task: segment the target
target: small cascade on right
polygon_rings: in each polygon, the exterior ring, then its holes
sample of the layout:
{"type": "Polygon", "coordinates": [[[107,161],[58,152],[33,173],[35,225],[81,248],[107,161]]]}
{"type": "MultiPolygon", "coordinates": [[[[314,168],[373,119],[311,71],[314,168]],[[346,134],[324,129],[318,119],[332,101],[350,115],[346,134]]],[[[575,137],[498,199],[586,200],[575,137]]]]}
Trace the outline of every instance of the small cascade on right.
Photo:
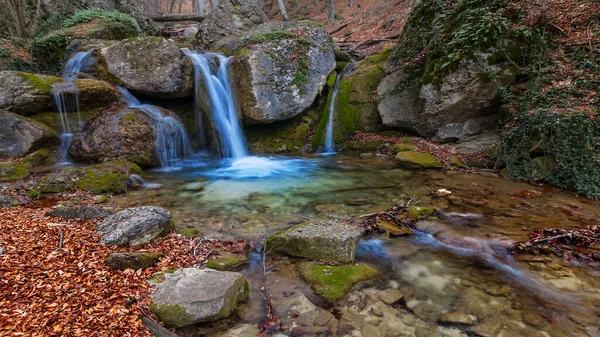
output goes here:
{"type": "Polygon", "coordinates": [[[64,82],[54,83],[52,86],[52,93],[54,101],[60,116],[62,132],[59,136],[61,143],[59,150],[59,165],[66,165],[70,164],[68,156],[68,152],[73,136],[68,111],[73,109],[77,110],[78,122],[77,126],[81,129],[82,125],[79,102],[80,90],[73,81],[77,79],[78,75],[87,65],[87,61],[94,49],[91,49],[85,52],[78,52],[66,62],[63,72],[63,76],[64,82]]]}
{"type": "Polygon", "coordinates": [[[355,67],[359,63],[355,61],[347,65],[342,72],[337,75],[332,94],[329,111],[329,115],[327,127],[326,129],[325,144],[324,143],[325,148],[321,155],[325,156],[334,155],[338,152],[335,151],[333,140],[334,132],[335,108],[335,104],[340,84],[343,77],[351,72],[355,67]]]}
{"type": "MultiPolygon", "coordinates": [[[[249,153],[246,145],[237,110],[233,98],[232,88],[229,81],[228,64],[230,58],[220,54],[212,53],[203,54],[193,51],[185,51],[192,61],[197,75],[196,78],[195,89],[197,93],[199,86],[200,75],[201,73],[208,94],[210,98],[210,106],[212,110],[212,118],[217,135],[216,139],[219,144],[219,150],[222,157],[238,159],[248,157],[249,153]],[[218,63],[214,73],[211,68],[210,59],[217,59],[218,63]]],[[[198,118],[203,118],[200,114],[198,118]]],[[[199,114],[197,107],[197,114],[199,114]]]]}
{"type": "Polygon", "coordinates": [[[142,110],[153,120],[156,132],[155,149],[155,154],[162,170],[169,171],[180,169],[181,167],[180,162],[193,151],[185,128],[178,119],[172,116],[164,114],[158,107],[148,104],[143,104],[125,88],[117,86],[117,90],[127,102],[128,107],[142,110]]]}

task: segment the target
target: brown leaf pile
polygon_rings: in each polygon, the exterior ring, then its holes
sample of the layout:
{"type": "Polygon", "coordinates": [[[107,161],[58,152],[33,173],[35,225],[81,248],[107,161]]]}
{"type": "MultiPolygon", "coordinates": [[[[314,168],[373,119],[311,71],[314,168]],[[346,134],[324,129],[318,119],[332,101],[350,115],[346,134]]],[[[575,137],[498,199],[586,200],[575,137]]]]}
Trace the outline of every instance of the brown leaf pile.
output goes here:
{"type": "Polygon", "coordinates": [[[0,245],[3,249],[0,256],[0,336],[151,336],[142,324],[141,317],[150,298],[151,287],[145,282],[154,272],[179,267],[186,267],[202,264],[211,254],[214,246],[229,246],[236,247],[235,243],[225,243],[209,240],[191,239],[172,233],[149,244],[133,248],[108,246],[99,243],[100,235],[94,230],[98,220],[66,220],[43,216],[49,208],[0,208],[0,245]],[[109,254],[118,251],[161,251],[166,254],[155,267],[144,270],[113,271],[103,263],[109,254]],[[60,229],[64,235],[63,249],[58,249],[60,229]],[[46,223],[62,223],[70,225],[63,227],[49,227],[46,223]]]}

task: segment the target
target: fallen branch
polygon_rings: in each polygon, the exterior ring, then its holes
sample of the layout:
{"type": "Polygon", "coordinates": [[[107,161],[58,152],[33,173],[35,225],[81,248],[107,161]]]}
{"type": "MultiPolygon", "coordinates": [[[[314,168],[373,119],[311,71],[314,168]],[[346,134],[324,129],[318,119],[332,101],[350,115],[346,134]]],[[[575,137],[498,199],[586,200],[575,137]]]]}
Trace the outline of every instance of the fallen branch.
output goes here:
{"type": "Polygon", "coordinates": [[[207,17],[203,15],[193,14],[160,14],[158,15],[152,16],[150,17],[153,21],[158,22],[171,22],[190,21],[194,21],[201,22],[207,17]]]}
{"type": "Polygon", "coordinates": [[[165,328],[149,318],[143,315],[142,320],[143,324],[147,327],[150,333],[156,337],[178,337],[180,336],[176,334],[165,328]]]}
{"type": "Polygon", "coordinates": [[[331,35],[332,35],[340,31],[344,28],[348,26],[349,24],[350,26],[350,22],[349,22],[345,24],[344,24],[330,32],[327,33],[331,35]]]}
{"type": "Polygon", "coordinates": [[[373,39],[365,41],[361,43],[352,49],[350,50],[353,51],[354,51],[364,46],[368,45],[375,44],[383,42],[395,40],[396,38],[400,37],[400,34],[395,34],[397,35],[394,35],[386,37],[379,39],[373,39]]]}

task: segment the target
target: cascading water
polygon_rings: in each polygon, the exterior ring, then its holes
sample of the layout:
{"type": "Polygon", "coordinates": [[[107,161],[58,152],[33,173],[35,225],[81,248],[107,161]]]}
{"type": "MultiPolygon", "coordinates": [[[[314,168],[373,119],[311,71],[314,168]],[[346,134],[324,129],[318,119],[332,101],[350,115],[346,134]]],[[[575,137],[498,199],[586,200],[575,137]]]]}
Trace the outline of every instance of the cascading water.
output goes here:
{"type": "Polygon", "coordinates": [[[200,74],[202,75],[210,100],[210,104],[212,111],[212,120],[217,134],[217,138],[222,156],[237,159],[250,156],[245,142],[236,107],[234,101],[227,68],[230,58],[220,54],[212,53],[203,54],[193,51],[185,51],[192,61],[197,75],[195,87],[196,93],[199,87],[200,74]],[[211,69],[209,58],[218,58],[218,66],[215,74],[211,69]]]}
{"type": "Polygon", "coordinates": [[[358,62],[352,62],[346,66],[342,72],[337,75],[333,90],[332,96],[330,104],[329,115],[328,122],[326,130],[325,143],[325,150],[321,155],[332,155],[336,154],[333,142],[333,138],[334,130],[333,130],[335,110],[335,104],[337,96],[339,89],[340,83],[343,77],[351,72],[356,66],[358,62]]]}
{"type": "Polygon", "coordinates": [[[52,85],[52,92],[55,103],[60,116],[62,132],[59,137],[61,141],[61,145],[59,149],[59,153],[60,157],[59,164],[69,164],[68,156],[68,152],[73,136],[71,128],[71,123],[69,119],[68,112],[69,108],[75,107],[78,117],[78,127],[81,128],[82,124],[80,113],[79,98],[80,93],[79,88],[72,82],[77,79],[78,75],[87,65],[87,61],[94,49],[91,49],[85,52],[78,52],[67,61],[63,70],[63,78],[66,82],[56,83],[52,85]]]}
{"type": "Polygon", "coordinates": [[[192,152],[188,136],[184,126],[177,119],[172,116],[165,115],[158,107],[147,104],[143,104],[126,89],[118,86],[117,89],[127,103],[128,107],[140,109],[153,119],[156,132],[155,149],[155,153],[160,164],[161,169],[166,170],[171,170],[181,168],[180,162],[188,154],[192,152]]]}

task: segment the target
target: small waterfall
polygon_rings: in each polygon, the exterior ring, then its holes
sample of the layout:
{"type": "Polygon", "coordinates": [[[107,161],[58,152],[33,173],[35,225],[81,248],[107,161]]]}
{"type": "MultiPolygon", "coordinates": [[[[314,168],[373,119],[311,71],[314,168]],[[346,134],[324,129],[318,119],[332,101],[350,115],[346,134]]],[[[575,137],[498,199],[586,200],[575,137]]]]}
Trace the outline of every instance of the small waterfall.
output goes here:
{"type": "Polygon", "coordinates": [[[65,65],[62,76],[65,80],[72,81],[77,79],[79,73],[84,70],[87,65],[88,59],[89,61],[89,56],[93,53],[94,49],[89,49],[88,51],[76,53],[73,57],[69,59],[65,65]]]}
{"type": "Polygon", "coordinates": [[[332,155],[336,154],[334,147],[333,139],[334,129],[333,130],[335,115],[335,104],[339,88],[340,83],[343,77],[351,72],[356,66],[359,62],[352,62],[346,66],[342,72],[337,75],[333,90],[332,96],[330,104],[329,115],[328,122],[326,130],[325,145],[325,151],[321,154],[326,155],[332,155]]]}
{"type": "MultiPolygon", "coordinates": [[[[217,141],[219,144],[220,152],[223,157],[242,158],[249,156],[239,119],[238,113],[234,102],[227,68],[230,58],[215,53],[203,54],[193,51],[185,51],[192,61],[197,74],[195,86],[196,93],[198,91],[200,76],[201,73],[210,99],[210,104],[212,111],[212,118],[217,141]],[[214,58],[218,59],[218,66],[215,73],[211,69],[209,58],[214,58]]],[[[203,117],[200,115],[199,120],[203,117]]]]}
{"type": "Polygon", "coordinates": [[[81,128],[83,123],[81,119],[79,101],[80,93],[79,88],[72,82],[77,79],[78,75],[87,65],[87,61],[94,49],[91,49],[85,52],[78,52],[66,62],[63,72],[63,78],[66,82],[56,83],[52,85],[52,94],[58,111],[60,116],[62,132],[59,136],[61,143],[59,150],[59,164],[70,164],[68,157],[68,151],[73,137],[68,112],[73,107],[76,109],[78,117],[78,127],[81,128]]]}
{"type": "Polygon", "coordinates": [[[126,89],[121,87],[117,87],[118,91],[127,102],[128,107],[135,108],[142,110],[153,120],[156,133],[155,148],[155,153],[162,169],[169,170],[177,168],[184,157],[191,152],[191,147],[185,127],[181,124],[179,120],[171,116],[164,115],[158,107],[147,104],[143,104],[126,89]]]}

